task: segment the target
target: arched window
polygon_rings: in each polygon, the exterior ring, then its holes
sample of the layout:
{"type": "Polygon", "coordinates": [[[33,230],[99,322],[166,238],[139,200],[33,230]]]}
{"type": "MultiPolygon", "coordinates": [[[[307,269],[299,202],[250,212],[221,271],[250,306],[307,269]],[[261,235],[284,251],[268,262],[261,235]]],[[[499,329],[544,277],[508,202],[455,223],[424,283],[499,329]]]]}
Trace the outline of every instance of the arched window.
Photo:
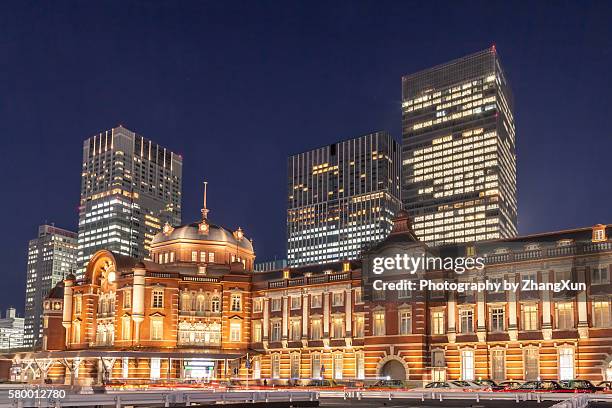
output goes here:
{"type": "Polygon", "coordinates": [[[181,296],[181,310],[184,311],[190,311],[191,307],[191,301],[190,294],[186,292],[184,292],[181,296]]]}

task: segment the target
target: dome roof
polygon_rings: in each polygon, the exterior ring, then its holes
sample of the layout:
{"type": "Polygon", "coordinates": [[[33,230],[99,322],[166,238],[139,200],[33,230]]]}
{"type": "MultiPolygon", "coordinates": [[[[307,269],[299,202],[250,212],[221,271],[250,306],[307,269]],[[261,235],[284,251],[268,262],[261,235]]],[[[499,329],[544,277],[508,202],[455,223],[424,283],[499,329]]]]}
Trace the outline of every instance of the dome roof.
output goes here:
{"type": "Polygon", "coordinates": [[[209,228],[207,233],[201,233],[199,230],[199,223],[192,223],[172,228],[171,232],[167,233],[161,232],[157,233],[152,240],[152,245],[159,244],[165,242],[177,240],[193,240],[209,242],[212,241],[228,243],[233,246],[237,246],[245,250],[253,252],[254,251],[251,241],[245,237],[242,240],[238,241],[232,232],[225,228],[211,223],[209,223],[209,228]]]}

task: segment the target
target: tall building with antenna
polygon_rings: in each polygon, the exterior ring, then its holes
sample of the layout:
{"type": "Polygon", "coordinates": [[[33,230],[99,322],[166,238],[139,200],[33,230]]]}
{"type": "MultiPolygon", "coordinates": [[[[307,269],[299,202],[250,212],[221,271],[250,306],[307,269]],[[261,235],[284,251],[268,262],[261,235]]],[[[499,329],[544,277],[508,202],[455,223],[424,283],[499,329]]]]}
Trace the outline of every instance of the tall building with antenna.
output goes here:
{"type": "Polygon", "coordinates": [[[101,249],[107,249],[119,254],[127,255],[140,259],[148,259],[152,239],[161,229],[163,224],[177,225],[181,224],[181,209],[182,157],[162,146],[120,125],[114,128],[100,133],[85,140],[83,147],[82,182],[79,212],[78,251],[79,275],[83,272],[92,254],[101,249]]]}

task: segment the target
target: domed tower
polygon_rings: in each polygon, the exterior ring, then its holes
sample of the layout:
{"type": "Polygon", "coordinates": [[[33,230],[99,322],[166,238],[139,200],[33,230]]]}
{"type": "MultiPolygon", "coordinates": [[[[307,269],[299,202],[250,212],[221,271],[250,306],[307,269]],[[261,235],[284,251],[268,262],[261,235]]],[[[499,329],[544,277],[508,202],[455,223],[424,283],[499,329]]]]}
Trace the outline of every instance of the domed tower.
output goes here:
{"type": "Polygon", "coordinates": [[[197,264],[200,269],[205,269],[210,266],[232,265],[240,262],[245,271],[252,271],[255,257],[252,241],[245,236],[243,231],[240,227],[233,231],[213,223],[208,218],[209,210],[206,205],[207,183],[204,182],[204,204],[202,210],[202,216],[201,221],[174,227],[168,224],[164,225],[162,232],[155,235],[151,244],[151,257],[154,262],[161,264],[197,264]]]}

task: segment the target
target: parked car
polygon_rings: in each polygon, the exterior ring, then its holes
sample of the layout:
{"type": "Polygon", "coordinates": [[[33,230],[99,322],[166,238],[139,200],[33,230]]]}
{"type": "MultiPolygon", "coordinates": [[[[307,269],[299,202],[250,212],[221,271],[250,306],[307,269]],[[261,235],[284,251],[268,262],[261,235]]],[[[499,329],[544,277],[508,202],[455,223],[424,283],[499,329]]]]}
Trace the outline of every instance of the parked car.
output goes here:
{"type": "Polygon", "coordinates": [[[305,385],[308,387],[314,387],[325,388],[336,387],[338,386],[334,380],[326,379],[313,379],[308,383],[305,385]]]}
{"type": "Polygon", "coordinates": [[[408,388],[405,381],[401,380],[380,380],[370,386],[370,388],[376,388],[397,389],[404,389],[408,388]]]}
{"type": "Polygon", "coordinates": [[[438,391],[443,392],[455,392],[459,391],[460,392],[465,391],[470,389],[465,387],[467,386],[462,385],[460,381],[453,381],[445,382],[439,381],[441,382],[432,382],[425,385],[424,387],[412,389],[412,391],[430,392],[434,392],[438,391]]]}
{"type": "Polygon", "coordinates": [[[509,390],[504,390],[510,392],[568,392],[568,389],[561,386],[558,382],[549,380],[545,380],[543,381],[528,381],[523,384],[519,387],[515,389],[509,390]]]}
{"type": "Polygon", "coordinates": [[[481,386],[486,390],[493,391],[499,391],[505,388],[494,381],[489,379],[479,379],[481,380],[476,380],[473,382],[481,386]]]}
{"type": "Polygon", "coordinates": [[[508,381],[504,381],[499,383],[500,389],[496,391],[514,390],[519,388],[522,384],[521,382],[517,381],[510,380],[508,381]]]}
{"type": "Polygon", "coordinates": [[[579,380],[573,379],[575,380],[564,380],[559,382],[561,386],[577,393],[592,393],[606,390],[604,387],[594,386],[590,381],[586,380],[579,380]]]}
{"type": "Polygon", "coordinates": [[[604,391],[611,391],[612,389],[612,381],[602,381],[596,386],[603,388],[604,391]]]}

